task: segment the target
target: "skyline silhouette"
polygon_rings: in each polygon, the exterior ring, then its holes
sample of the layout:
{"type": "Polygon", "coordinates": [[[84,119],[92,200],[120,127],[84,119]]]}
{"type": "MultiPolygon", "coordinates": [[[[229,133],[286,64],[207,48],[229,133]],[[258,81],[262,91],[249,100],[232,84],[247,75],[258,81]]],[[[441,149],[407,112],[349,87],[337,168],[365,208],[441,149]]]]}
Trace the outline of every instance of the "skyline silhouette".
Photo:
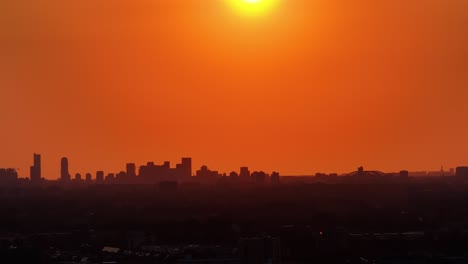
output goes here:
{"type": "MultiPolygon", "coordinates": [[[[216,183],[222,178],[239,179],[240,182],[253,182],[260,183],[268,181],[271,183],[280,183],[280,174],[275,170],[268,174],[261,170],[257,171],[250,171],[249,167],[240,166],[238,170],[234,170],[229,172],[222,172],[210,170],[207,165],[202,165],[199,170],[193,170],[192,162],[192,158],[186,157],[181,159],[181,162],[172,167],[170,161],[165,161],[159,166],[153,160],[140,165],[133,163],[126,163],[124,170],[110,170],[107,174],[102,170],[98,170],[93,173],[89,171],[81,173],[76,171],[73,177],[69,170],[69,159],[65,157],[60,158],[60,172],[59,176],[55,178],[51,175],[48,177],[42,177],[42,155],[34,153],[33,158],[33,165],[30,167],[29,178],[19,174],[17,168],[7,167],[1,168],[2,172],[1,176],[7,183],[13,174],[17,178],[28,178],[33,183],[39,183],[43,180],[58,180],[64,183],[75,181],[81,182],[82,181],[99,183],[108,182],[135,184],[152,184],[167,181],[186,182],[197,178],[200,183],[216,183]]],[[[402,179],[406,179],[409,177],[440,177],[449,176],[468,177],[468,166],[459,166],[445,170],[443,166],[437,171],[424,170],[418,171],[401,170],[398,172],[382,172],[377,170],[371,171],[365,170],[361,165],[358,170],[350,173],[329,173],[315,172],[307,174],[293,175],[282,175],[289,177],[313,177],[325,179],[337,179],[338,176],[347,177],[350,179],[356,178],[360,181],[366,178],[371,180],[375,178],[398,175],[402,179]]]]}

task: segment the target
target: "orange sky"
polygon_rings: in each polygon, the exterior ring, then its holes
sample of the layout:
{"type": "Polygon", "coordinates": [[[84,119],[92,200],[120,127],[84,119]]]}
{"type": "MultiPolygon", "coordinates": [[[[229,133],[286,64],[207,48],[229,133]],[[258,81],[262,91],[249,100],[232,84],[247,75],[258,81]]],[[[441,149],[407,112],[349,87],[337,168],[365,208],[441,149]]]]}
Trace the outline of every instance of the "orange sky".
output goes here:
{"type": "Polygon", "coordinates": [[[203,163],[214,169],[228,172],[242,165],[267,171],[278,170],[283,174],[310,174],[314,172],[348,172],[360,166],[387,171],[447,168],[468,163],[468,0],[282,0],[279,7],[267,15],[254,17],[240,16],[221,0],[15,0],[0,2],[0,144],[0,167],[18,167],[21,176],[28,176],[33,151],[43,154],[43,175],[51,179],[59,177],[61,156],[69,157],[71,173],[94,172],[101,169],[111,173],[123,170],[126,162],[169,161],[175,163],[183,156],[192,156],[197,169],[203,163]]]}

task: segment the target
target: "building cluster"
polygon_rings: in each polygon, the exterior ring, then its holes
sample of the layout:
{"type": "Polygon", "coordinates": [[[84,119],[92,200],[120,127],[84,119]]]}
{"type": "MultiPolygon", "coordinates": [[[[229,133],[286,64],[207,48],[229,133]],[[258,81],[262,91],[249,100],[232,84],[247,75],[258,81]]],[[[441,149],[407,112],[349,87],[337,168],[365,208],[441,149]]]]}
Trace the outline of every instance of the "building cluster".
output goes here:
{"type": "Polygon", "coordinates": [[[4,185],[5,184],[10,184],[15,183],[18,179],[18,174],[16,170],[17,169],[9,168],[7,169],[0,169],[0,184],[4,185]]]}
{"type": "Polygon", "coordinates": [[[232,172],[228,175],[222,174],[217,171],[210,170],[207,166],[202,166],[193,176],[192,171],[192,158],[182,158],[181,162],[172,168],[169,161],[165,161],[162,165],[158,165],[153,162],[149,162],[145,165],[138,167],[133,163],[126,163],[126,170],[118,173],[111,173],[105,174],[104,171],[97,171],[94,180],[90,173],[87,173],[84,179],[81,174],[77,173],[74,178],[70,177],[68,160],[65,156],[61,161],[61,174],[60,181],[65,183],[70,182],[81,182],[103,184],[103,183],[118,184],[160,184],[173,188],[172,183],[188,183],[215,184],[228,181],[232,183],[246,183],[267,184],[265,183],[279,184],[280,180],[280,175],[277,171],[269,175],[262,171],[251,173],[248,167],[240,167],[240,173],[232,172]]]}
{"type": "Polygon", "coordinates": [[[233,171],[229,174],[224,173],[222,174],[217,171],[212,171],[206,166],[202,166],[200,170],[196,171],[196,177],[199,182],[204,183],[212,183],[214,182],[229,183],[252,184],[261,185],[269,183],[274,185],[280,183],[280,175],[278,172],[274,172],[270,175],[262,171],[258,171],[250,172],[249,167],[240,167],[240,173],[233,171]]]}
{"type": "Polygon", "coordinates": [[[104,171],[98,171],[97,170],[94,181],[91,173],[87,173],[83,179],[81,173],[76,173],[74,177],[72,178],[69,171],[69,164],[68,160],[65,156],[61,161],[61,172],[60,181],[64,183],[73,182],[83,182],[92,183],[92,182],[100,184],[105,183],[128,184],[152,184],[169,181],[175,181],[177,182],[190,180],[192,172],[192,162],[191,158],[183,158],[181,164],[176,164],[176,168],[171,168],[170,162],[166,161],[161,165],[157,165],[153,162],[149,162],[145,165],[141,166],[138,169],[135,163],[126,163],[126,170],[118,173],[111,173],[105,174],[104,171]]]}
{"type": "MultiPolygon", "coordinates": [[[[264,184],[268,183],[277,184],[280,182],[280,173],[274,172],[270,175],[262,171],[256,172],[250,172],[249,167],[241,167],[239,172],[232,172],[228,174],[210,170],[207,166],[202,166],[193,176],[192,171],[192,158],[182,158],[181,162],[172,167],[169,161],[165,161],[160,166],[151,161],[144,165],[138,167],[135,163],[127,163],[125,171],[117,173],[106,173],[103,171],[97,171],[94,178],[90,172],[84,175],[77,173],[72,176],[69,170],[69,158],[63,157],[60,162],[60,175],[59,182],[64,184],[73,183],[102,184],[161,184],[171,189],[174,188],[173,183],[191,183],[208,184],[229,183],[264,184]]],[[[35,184],[47,181],[42,177],[41,166],[41,155],[34,153],[33,160],[33,166],[30,167],[30,179],[22,179],[35,184]]],[[[0,183],[14,183],[18,181],[18,172],[14,169],[0,169],[0,183]]]]}
{"type": "MultiPolygon", "coordinates": [[[[182,162],[176,165],[175,169],[170,167],[170,162],[166,161],[161,165],[155,165],[154,162],[149,162],[144,166],[140,166],[138,175],[143,182],[150,183],[156,183],[166,181],[186,181],[191,179],[192,173],[192,158],[182,158],[182,162]]],[[[135,164],[127,164],[127,173],[121,173],[120,177],[136,177],[136,169],[135,164]]]]}
{"type": "MultiPolygon", "coordinates": [[[[59,179],[61,183],[129,184],[157,184],[170,182],[183,183],[218,184],[218,183],[231,184],[249,184],[262,185],[267,184],[276,185],[280,183],[280,175],[277,171],[270,174],[260,171],[251,172],[248,167],[241,167],[239,172],[221,173],[217,171],[211,170],[206,166],[203,166],[192,175],[192,158],[182,158],[180,163],[173,168],[168,160],[159,165],[151,161],[144,165],[138,167],[135,163],[127,163],[125,171],[117,173],[109,173],[105,174],[104,171],[96,171],[94,179],[92,173],[87,173],[83,176],[78,172],[72,177],[69,170],[69,158],[63,157],[60,162],[60,177],[59,179]]],[[[363,167],[359,167],[357,171],[343,175],[333,174],[316,173],[315,176],[291,177],[283,177],[284,182],[294,182],[301,181],[305,183],[312,183],[316,182],[327,183],[345,183],[349,184],[358,183],[396,183],[407,182],[410,177],[435,177],[434,175],[443,177],[452,176],[446,179],[451,179],[466,182],[468,183],[468,167],[458,167],[449,171],[444,171],[442,167],[440,172],[423,173],[411,172],[404,170],[397,173],[385,173],[377,171],[366,171],[363,167]]],[[[30,168],[30,179],[19,179],[17,170],[12,168],[0,168],[0,185],[11,184],[23,180],[36,184],[46,181],[42,178],[41,167],[41,154],[34,154],[33,159],[33,164],[30,168]]]]}

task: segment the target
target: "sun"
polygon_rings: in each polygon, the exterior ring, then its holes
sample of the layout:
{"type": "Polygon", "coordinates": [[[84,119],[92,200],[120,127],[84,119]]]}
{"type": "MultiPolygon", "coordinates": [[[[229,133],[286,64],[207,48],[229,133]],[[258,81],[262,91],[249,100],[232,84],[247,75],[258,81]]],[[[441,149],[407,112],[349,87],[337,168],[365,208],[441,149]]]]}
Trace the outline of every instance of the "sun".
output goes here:
{"type": "Polygon", "coordinates": [[[226,0],[238,14],[249,16],[255,16],[264,15],[272,11],[274,7],[278,4],[279,0],[226,0]]]}

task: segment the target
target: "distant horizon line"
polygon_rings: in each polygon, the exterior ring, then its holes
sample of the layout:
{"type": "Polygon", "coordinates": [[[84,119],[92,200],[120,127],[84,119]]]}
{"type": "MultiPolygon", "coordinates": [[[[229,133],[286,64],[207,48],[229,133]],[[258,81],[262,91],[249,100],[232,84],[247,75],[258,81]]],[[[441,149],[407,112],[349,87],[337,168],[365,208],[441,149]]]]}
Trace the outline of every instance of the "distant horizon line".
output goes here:
{"type": "MultiPolygon", "coordinates": [[[[455,175],[457,168],[462,168],[467,166],[458,166],[454,167],[450,167],[447,171],[442,166],[441,170],[397,170],[389,171],[371,170],[381,172],[385,174],[393,174],[401,172],[406,171],[410,174],[427,174],[425,175],[417,175],[420,176],[437,176],[438,173],[444,174],[455,175]]],[[[330,175],[345,176],[348,174],[355,172],[355,171],[336,173],[337,172],[327,173],[318,171],[314,173],[290,173],[282,174],[281,177],[313,177],[323,175],[330,175]]],[[[137,163],[133,162],[126,162],[125,165],[133,164],[136,168],[140,168],[148,165],[149,164],[153,164],[158,166],[156,162],[152,161],[148,161],[137,166],[137,163]]],[[[74,174],[76,175],[78,174],[83,175],[89,174],[93,175],[99,172],[103,172],[106,170],[97,170],[93,172],[82,173],[78,172],[74,174]]],[[[122,170],[115,170],[117,171],[110,170],[107,174],[117,174],[126,171],[122,170]]],[[[228,175],[233,172],[237,172],[239,171],[221,172],[215,171],[221,175],[228,175]]],[[[5,167],[2,169],[14,169],[17,173],[20,169],[18,168],[10,167],[5,167]]],[[[171,162],[172,161],[164,160],[161,166],[165,165],[166,163],[170,166],[171,162]]],[[[185,156],[180,158],[181,160],[188,159],[192,160],[192,157],[185,156]]],[[[39,155],[40,158],[43,155],[34,151],[33,156],[39,155]]],[[[40,177],[47,180],[53,180],[56,178],[44,177],[40,177]]],[[[239,169],[246,168],[251,168],[248,166],[238,166],[239,169]]],[[[259,170],[253,170],[256,172],[265,172],[265,170],[261,169],[259,170]]],[[[68,156],[63,156],[59,159],[63,160],[64,158],[68,160],[68,156]]],[[[196,176],[193,172],[198,170],[194,169],[196,170],[192,170],[191,176],[196,176]]],[[[280,170],[272,170],[271,173],[265,173],[268,174],[277,172],[280,170]]],[[[204,167],[210,168],[206,165],[201,165],[200,170],[204,167]]],[[[23,176],[22,179],[27,179],[32,177],[23,176]]],[[[356,168],[359,170],[363,166],[356,168]]],[[[61,174],[60,176],[56,179],[61,179],[61,174]]]]}

